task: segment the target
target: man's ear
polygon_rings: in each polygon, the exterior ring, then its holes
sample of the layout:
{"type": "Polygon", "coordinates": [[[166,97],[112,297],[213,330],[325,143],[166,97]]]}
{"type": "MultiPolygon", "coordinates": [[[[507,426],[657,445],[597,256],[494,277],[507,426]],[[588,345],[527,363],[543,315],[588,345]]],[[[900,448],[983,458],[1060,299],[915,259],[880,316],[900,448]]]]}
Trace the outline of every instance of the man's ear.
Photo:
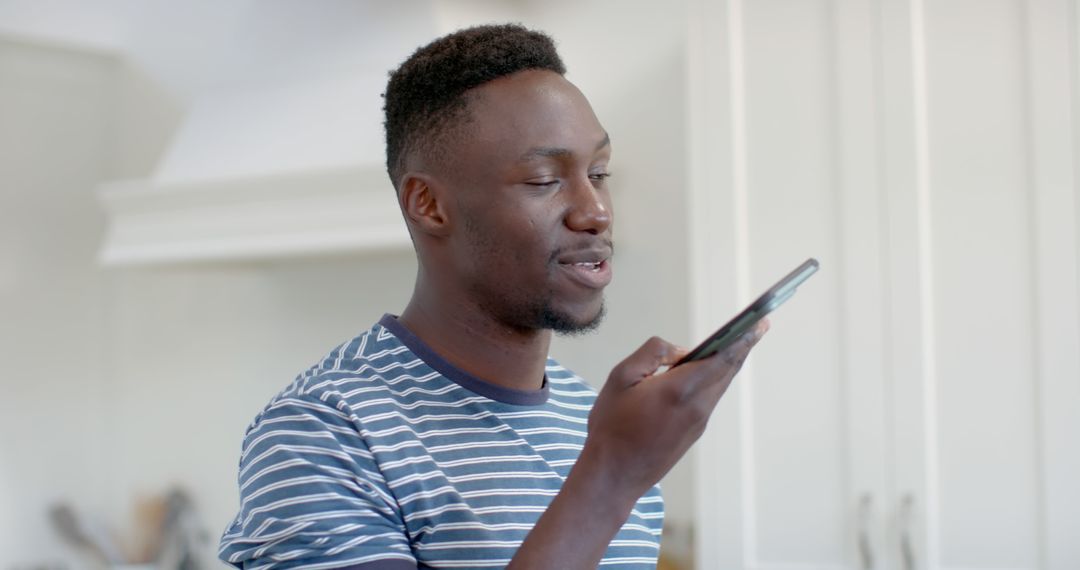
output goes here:
{"type": "Polygon", "coordinates": [[[436,179],[427,174],[421,173],[406,173],[401,180],[399,194],[399,204],[410,226],[421,232],[434,236],[446,236],[449,232],[449,217],[447,217],[445,188],[440,185],[436,179]]]}

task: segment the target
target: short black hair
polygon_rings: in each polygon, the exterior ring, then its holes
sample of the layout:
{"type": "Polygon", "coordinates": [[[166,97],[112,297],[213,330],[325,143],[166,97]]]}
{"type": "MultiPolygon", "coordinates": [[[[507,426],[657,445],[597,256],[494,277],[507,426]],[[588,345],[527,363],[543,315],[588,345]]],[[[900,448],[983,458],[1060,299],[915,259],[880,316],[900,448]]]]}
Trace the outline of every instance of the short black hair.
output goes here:
{"type": "Polygon", "coordinates": [[[549,70],[564,76],[566,70],[552,39],[544,33],[527,29],[518,24],[473,26],[448,34],[415,51],[401,66],[391,72],[384,97],[387,170],[393,184],[397,187],[409,155],[416,152],[434,152],[445,142],[444,136],[466,116],[469,90],[498,78],[529,69],[549,70]]]}

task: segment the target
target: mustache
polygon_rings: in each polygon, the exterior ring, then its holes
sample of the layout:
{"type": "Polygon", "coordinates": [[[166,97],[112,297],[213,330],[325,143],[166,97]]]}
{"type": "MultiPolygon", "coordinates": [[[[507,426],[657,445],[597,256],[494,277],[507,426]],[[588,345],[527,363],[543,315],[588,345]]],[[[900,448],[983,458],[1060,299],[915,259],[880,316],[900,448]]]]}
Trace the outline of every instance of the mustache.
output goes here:
{"type": "Polygon", "coordinates": [[[615,257],[615,248],[612,240],[608,238],[598,238],[591,240],[578,242],[574,244],[559,247],[554,250],[549,258],[549,263],[555,264],[558,258],[566,254],[584,251],[592,251],[600,249],[605,249],[609,251],[609,258],[615,257]]]}

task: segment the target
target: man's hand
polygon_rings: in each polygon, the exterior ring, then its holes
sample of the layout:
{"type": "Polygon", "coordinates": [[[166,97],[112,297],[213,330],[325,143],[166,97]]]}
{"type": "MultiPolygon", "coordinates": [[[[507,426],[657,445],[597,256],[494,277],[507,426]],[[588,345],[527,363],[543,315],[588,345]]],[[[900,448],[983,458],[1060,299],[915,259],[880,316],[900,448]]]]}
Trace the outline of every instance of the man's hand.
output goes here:
{"type": "Polygon", "coordinates": [[[595,404],[589,419],[589,435],[579,462],[585,461],[600,473],[610,473],[612,491],[620,490],[635,501],[661,479],[703,433],[710,415],[752,349],[768,328],[768,321],[761,321],[758,326],[726,350],[703,360],[690,362],[657,374],[659,368],[672,365],[685,355],[687,351],[654,336],[613,369],[595,404]]]}
{"type": "Polygon", "coordinates": [[[661,368],[674,363],[687,352],[655,336],[613,369],[590,414],[588,435],[583,450],[563,487],[527,537],[508,567],[512,569],[557,568],[568,570],[596,568],[610,542],[627,518],[636,501],[674,465],[703,433],[710,415],[753,347],[769,328],[765,320],[726,350],[707,358],[660,372],[661,368]]]}

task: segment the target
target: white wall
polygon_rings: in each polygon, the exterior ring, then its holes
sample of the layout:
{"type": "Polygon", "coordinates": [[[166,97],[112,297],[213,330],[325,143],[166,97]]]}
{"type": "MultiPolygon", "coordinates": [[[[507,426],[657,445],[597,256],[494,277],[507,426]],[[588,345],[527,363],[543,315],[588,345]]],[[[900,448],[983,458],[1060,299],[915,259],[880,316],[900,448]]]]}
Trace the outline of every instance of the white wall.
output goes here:
{"type": "Polygon", "coordinates": [[[1,565],[60,560],[63,556],[46,521],[45,509],[56,501],[69,500],[82,509],[100,511],[108,504],[103,492],[110,472],[104,426],[109,406],[105,399],[106,312],[103,300],[108,290],[105,274],[96,266],[95,257],[104,222],[87,187],[108,174],[112,144],[109,109],[117,72],[115,61],[107,56],[48,49],[0,40],[0,267],[0,394],[0,552],[1,565]]]}

